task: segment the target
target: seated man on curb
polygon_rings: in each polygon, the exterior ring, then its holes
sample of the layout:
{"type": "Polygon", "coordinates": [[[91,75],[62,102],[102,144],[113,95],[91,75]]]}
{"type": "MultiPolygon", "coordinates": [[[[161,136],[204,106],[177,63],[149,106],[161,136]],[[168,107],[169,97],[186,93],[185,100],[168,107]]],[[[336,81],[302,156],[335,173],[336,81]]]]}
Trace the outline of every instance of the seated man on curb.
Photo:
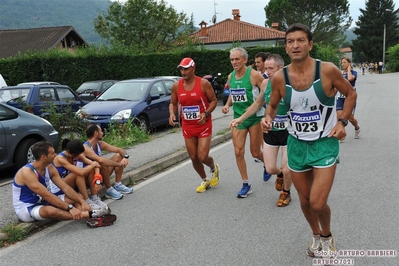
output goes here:
{"type": "MultiPolygon", "coordinates": [[[[104,141],[102,141],[103,133],[102,129],[97,124],[90,124],[86,129],[86,134],[88,139],[84,144],[85,150],[84,155],[91,160],[98,162],[101,166],[101,172],[106,189],[105,197],[117,200],[124,196],[120,193],[127,194],[132,193],[133,189],[125,186],[121,181],[124,168],[129,164],[128,160],[129,156],[124,149],[111,145],[104,141]],[[103,150],[114,153],[116,153],[109,159],[101,155],[103,150]],[[115,170],[115,181],[114,186],[111,186],[110,176],[115,170]]],[[[92,190],[92,200],[97,201],[99,196],[92,190]]],[[[79,160],[78,166],[84,168],[85,164],[79,160]]]]}
{"type": "Polygon", "coordinates": [[[56,155],[55,151],[51,143],[45,141],[41,141],[32,146],[32,151],[35,161],[24,166],[17,172],[14,178],[12,188],[14,210],[18,218],[24,222],[31,222],[39,220],[53,219],[60,220],[76,220],[87,219],[87,226],[92,227],[105,226],[112,225],[116,219],[115,215],[106,214],[101,210],[91,210],[91,208],[78,193],[73,190],[59,175],[52,163],[56,155]],[[50,192],[47,188],[50,179],[66,194],[58,197],[50,192]]]}
{"type": "MultiPolygon", "coordinates": [[[[89,204],[92,209],[100,209],[104,208],[109,210],[108,205],[99,199],[97,201],[93,201],[88,197],[87,187],[89,187],[95,192],[95,196],[102,189],[102,177],[100,173],[100,163],[90,160],[83,155],[85,148],[80,140],[74,140],[64,139],[62,142],[62,151],[54,159],[53,163],[59,174],[70,187],[77,188],[85,201],[89,204]],[[84,162],[87,166],[83,168],[76,166],[77,160],[84,162]]],[[[50,191],[57,196],[64,193],[50,180],[50,191]]]]}

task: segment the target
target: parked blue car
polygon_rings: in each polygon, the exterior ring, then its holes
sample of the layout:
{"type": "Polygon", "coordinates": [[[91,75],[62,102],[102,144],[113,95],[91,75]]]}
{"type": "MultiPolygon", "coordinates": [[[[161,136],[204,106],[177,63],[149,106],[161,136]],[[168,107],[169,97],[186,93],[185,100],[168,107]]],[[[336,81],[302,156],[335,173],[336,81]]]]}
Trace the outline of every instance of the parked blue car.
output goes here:
{"type": "Polygon", "coordinates": [[[116,121],[122,123],[131,118],[135,118],[136,123],[140,126],[147,129],[168,124],[169,118],[170,91],[175,80],[168,78],[147,78],[143,79],[134,79],[121,81],[114,84],[93,101],[84,106],[77,114],[81,117],[87,119],[89,122],[97,124],[103,128],[108,128],[110,123],[116,121]]]}
{"type": "Polygon", "coordinates": [[[89,102],[81,99],[72,89],[65,85],[53,84],[42,84],[38,85],[32,84],[27,85],[13,86],[4,87],[0,88],[0,102],[4,102],[16,108],[23,109],[23,106],[19,103],[20,99],[33,108],[28,111],[36,115],[43,116],[47,115],[42,110],[43,107],[49,104],[54,104],[59,112],[70,106],[75,113],[81,107],[89,102]]]}
{"type": "Polygon", "coordinates": [[[28,162],[34,159],[31,150],[31,146],[37,142],[42,140],[46,140],[51,142],[57,151],[59,140],[59,134],[47,120],[19,109],[15,108],[3,103],[0,103],[0,170],[14,166],[18,169],[28,162]]]}

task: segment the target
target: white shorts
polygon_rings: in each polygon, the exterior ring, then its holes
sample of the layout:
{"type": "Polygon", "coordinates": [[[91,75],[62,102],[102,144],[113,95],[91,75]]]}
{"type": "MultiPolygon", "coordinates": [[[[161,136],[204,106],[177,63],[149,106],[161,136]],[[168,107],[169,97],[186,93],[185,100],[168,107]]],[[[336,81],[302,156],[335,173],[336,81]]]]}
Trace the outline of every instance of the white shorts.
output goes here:
{"type": "MultiPolygon", "coordinates": [[[[17,217],[23,222],[30,222],[42,220],[47,220],[47,218],[44,218],[40,216],[40,209],[44,206],[52,206],[47,203],[43,204],[36,204],[26,208],[22,209],[16,213],[17,217]]],[[[58,196],[61,200],[65,201],[65,194],[61,194],[63,195],[58,195],[58,196]]]]}
{"type": "Polygon", "coordinates": [[[47,206],[45,205],[37,204],[39,205],[35,205],[28,208],[23,209],[16,213],[17,217],[23,222],[32,222],[38,220],[46,220],[39,215],[39,211],[43,206],[47,206]],[[30,208],[30,212],[29,210],[30,208]]]}

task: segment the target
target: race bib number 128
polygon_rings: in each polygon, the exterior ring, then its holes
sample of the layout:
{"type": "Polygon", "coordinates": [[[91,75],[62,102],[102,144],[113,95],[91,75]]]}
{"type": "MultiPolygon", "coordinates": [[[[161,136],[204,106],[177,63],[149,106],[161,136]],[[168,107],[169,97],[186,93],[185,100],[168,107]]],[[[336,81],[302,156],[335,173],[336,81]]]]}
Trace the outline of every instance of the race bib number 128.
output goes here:
{"type": "Polygon", "coordinates": [[[200,119],[200,110],[199,106],[183,106],[182,109],[182,113],[184,117],[185,120],[196,120],[200,119]]]}

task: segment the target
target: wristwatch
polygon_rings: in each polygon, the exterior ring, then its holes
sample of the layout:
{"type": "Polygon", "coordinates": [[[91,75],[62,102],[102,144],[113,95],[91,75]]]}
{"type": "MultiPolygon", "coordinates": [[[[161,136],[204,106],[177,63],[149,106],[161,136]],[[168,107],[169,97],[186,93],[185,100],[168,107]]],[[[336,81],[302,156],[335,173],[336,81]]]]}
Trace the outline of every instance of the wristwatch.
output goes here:
{"type": "Polygon", "coordinates": [[[95,182],[95,184],[100,185],[102,184],[100,180],[98,178],[95,182]]]}
{"type": "Polygon", "coordinates": [[[67,210],[68,212],[74,207],[73,204],[69,204],[67,210]]]}
{"type": "Polygon", "coordinates": [[[207,119],[210,115],[210,113],[206,111],[205,112],[205,116],[207,119]]]}
{"type": "Polygon", "coordinates": [[[348,120],[346,119],[338,119],[339,122],[343,122],[342,123],[344,126],[345,128],[348,124],[348,120]]]}
{"type": "Polygon", "coordinates": [[[127,154],[126,153],[123,157],[127,159],[129,158],[129,155],[127,154]]]}

